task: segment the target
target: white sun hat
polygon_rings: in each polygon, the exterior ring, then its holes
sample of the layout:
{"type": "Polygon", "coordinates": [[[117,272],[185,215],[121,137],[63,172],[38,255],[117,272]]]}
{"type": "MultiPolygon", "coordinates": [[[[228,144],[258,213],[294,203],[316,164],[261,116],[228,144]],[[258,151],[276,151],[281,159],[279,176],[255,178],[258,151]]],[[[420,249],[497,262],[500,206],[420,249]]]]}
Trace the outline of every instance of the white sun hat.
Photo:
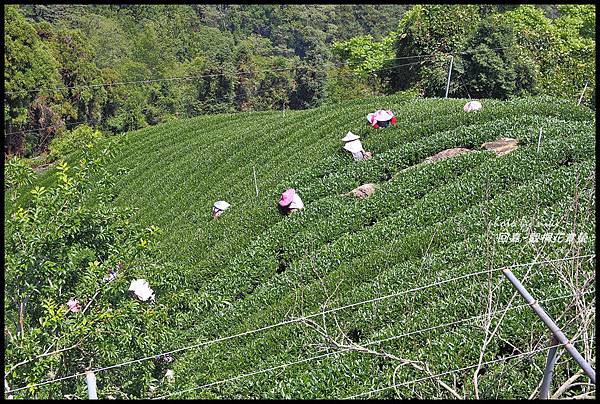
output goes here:
{"type": "Polygon", "coordinates": [[[223,211],[229,208],[231,205],[225,201],[221,200],[216,202],[215,202],[213,206],[218,209],[223,211]]]}
{"type": "Polygon", "coordinates": [[[355,140],[346,143],[343,148],[348,151],[354,153],[355,153],[359,152],[363,150],[363,147],[360,141],[361,140],[355,140]]]}
{"type": "Polygon", "coordinates": [[[133,291],[134,293],[140,300],[145,301],[149,299],[154,300],[155,296],[153,290],[149,286],[148,282],[143,279],[136,279],[131,282],[129,289],[129,291],[133,291]]]}
{"type": "Polygon", "coordinates": [[[482,107],[481,103],[477,101],[469,101],[469,102],[465,104],[464,109],[465,112],[477,111],[481,109],[482,107]]]}
{"type": "Polygon", "coordinates": [[[349,131],[344,138],[340,139],[344,142],[354,141],[355,140],[359,139],[361,138],[357,135],[356,135],[349,131]]]}

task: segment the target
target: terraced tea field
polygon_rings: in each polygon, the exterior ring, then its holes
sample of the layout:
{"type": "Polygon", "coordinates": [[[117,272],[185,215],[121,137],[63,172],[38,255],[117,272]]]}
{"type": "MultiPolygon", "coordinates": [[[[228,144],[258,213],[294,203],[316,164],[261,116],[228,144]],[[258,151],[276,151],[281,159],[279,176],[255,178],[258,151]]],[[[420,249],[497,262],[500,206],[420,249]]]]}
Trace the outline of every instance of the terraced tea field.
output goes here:
{"type": "MultiPolygon", "coordinates": [[[[190,398],[473,398],[478,364],[477,392],[480,398],[527,398],[539,388],[550,333],[503,276],[500,267],[516,265],[511,269],[588,359],[595,357],[594,319],[580,309],[595,300],[594,278],[595,208],[595,120],[593,111],[566,101],[536,98],[507,101],[483,100],[481,112],[464,113],[464,100],[423,99],[414,101],[393,96],[357,101],[310,110],[206,116],[164,124],[126,134],[108,168],[118,179],[116,205],[138,207],[135,220],[162,228],[158,266],[138,270],[155,290],[157,301],[168,305],[174,341],[161,352],[193,347],[172,353],[174,381],[166,380],[151,360],[127,365],[139,369],[140,378],[155,379],[153,391],[139,391],[139,397],[190,398]],[[372,159],[356,162],[342,150],[340,139],[349,131],[359,135],[366,150],[374,152],[372,159]],[[276,206],[280,193],[289,187],[296,188],[306,208],[289,216],[282,216],[276,206]],[[372,129],[364,117],[379,107],[395,111],[399,124],[382,130],[372,129]],[[500,157],[480,145],[504,137],[519,139],[518,149],[500,157]],[[466,147],[473,151],[431,164],[423,160],[447,148],[466,147]],[[376,193],[362,201],[346,194],[365,182],[376,184],[376,193]],[[218,199],[232,204],[219,220],[211,220],[211,206],[218,199]],[[542,239],[547,234],[565,233],[564,239],[542,239]],[[497,325],[482,354],[481,346],[497,325]]],[[[580,368],[564,353],[554,372],[555,388],[580,368]]],[[[120,376],[127,383],[123,368],[110,369],[110,385],[102,384],[103,373],[98,373],[99,397],[113,390],[120,376]]],[[[113,363],[94,363],[97,369],[113,363]]],[[[137,359],[120,357],[115,363],[137,359]]]]}

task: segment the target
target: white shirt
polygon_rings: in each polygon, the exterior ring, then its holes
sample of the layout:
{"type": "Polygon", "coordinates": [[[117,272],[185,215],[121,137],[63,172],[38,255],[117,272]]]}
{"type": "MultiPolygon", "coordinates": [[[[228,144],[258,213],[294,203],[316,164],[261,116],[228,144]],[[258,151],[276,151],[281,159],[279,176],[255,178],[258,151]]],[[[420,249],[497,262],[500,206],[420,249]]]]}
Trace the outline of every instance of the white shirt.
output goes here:
{"type": "Polygon", "coordinates": [[[298,194],[295,194],[293,197],[292,201],[289,206],[289,209],[301,209],[305,206],[304,205],[302,201],[298,194]]]}

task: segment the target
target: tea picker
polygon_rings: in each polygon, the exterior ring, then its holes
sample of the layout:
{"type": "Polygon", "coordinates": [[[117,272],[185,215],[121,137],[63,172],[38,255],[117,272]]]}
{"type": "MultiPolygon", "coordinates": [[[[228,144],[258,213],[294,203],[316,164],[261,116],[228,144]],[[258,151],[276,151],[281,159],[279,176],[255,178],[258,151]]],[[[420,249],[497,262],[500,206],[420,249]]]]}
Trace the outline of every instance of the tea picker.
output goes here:
{"type": "Polygon", "coordinates": [[[230,204],[225,201],[220,200],[220,201],[215,202],[212,209],[212,213],[213,219],[218,219],[225,210],[227,210],[230,206],[230,204]]]}
{"type": "Polygon", "coordinates": [[[379,110],[368,114],[367,117],[368,122],[376,129],[385,128],[391,125],[396,125],[397,120],[394,114],[391,110],[379,110]]]}
{"type": "Polygon", "coordinates": [[[285,213],[290,214],[298,210],[303,209],[304,205],[300,197],[292,187],[282,193],[279,202],[279,206],[285,213]]]}
{"type": "Polygon", "coordinates": [[[482,107],[482,105],[480,102],[476,101],[470,101],[465,104],[464,108],[463,108],[465,112],[479,111],[482,107]]]}
{"type": "Polygon", "coordinates": [[[344,144],[343,149],[351,153],[355,161],[366,160],[372,156],[372,152],[366,152],[363,147],[360,141],[360,137],[356,135],[349,131],[344,138],[341,139],[344,144]]]}

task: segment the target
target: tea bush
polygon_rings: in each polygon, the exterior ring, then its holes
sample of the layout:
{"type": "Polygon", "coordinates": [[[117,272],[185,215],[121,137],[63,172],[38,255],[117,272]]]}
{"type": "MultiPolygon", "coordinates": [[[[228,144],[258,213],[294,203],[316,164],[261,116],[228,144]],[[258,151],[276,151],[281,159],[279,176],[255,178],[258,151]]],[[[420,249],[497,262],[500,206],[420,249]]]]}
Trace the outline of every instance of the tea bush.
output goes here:
{"type": "MultiPolygon", "coordinates": [[[[43,352],[52,326],[64,333],[64,347],[89,330],[74,321],[81,312],[48,316],[76,289],[85,301],[95,293],[101,272],[121,261],[130,275],[147,279],[158,297],[151,307],[122,296],[125,279],[99,294],[87,315],[98,330],[81,355],[59,356],[67,365],[61,375],[83,366],[79,358],[94,356],[94,367],[106,366],[267,326],[284,320],[379,297],[505,265],[594,253],[595,117],[589,109],[551,98],[528,98],[505,101],[484,100],[481,112],[468,114],[461,109],[467,100],[390,97],[357,100],[303,111],[226,114],[175,121],[125,134],[103,170],[95,170],[87,181],[72,219],[50,210],[44,220],[59,218],[33,250],[22,250],[28,256],[39,257],[42,246],[58,253],[31,280],[52,279],[54,303],[36,303],[39,316],[48,319],[33,345],[11,353],[9,365],[43,352]],[[500,243],[498,221],[522,221],[528,223],[524,238],[553,220],[559,228],[587,233],[586,242],[542,243],[500,243]],[[356,162],[341,150],[341,138],[349,131],[359,135],[366,150],[375,152],[370,160],[356,162]],[[281,216],[276,206],[280,193],[290,186],[297,190],[306,208],[289,216],[281,216]],[[395,110],[398,125],[375,131],[366,121],[366,114],[380,108],[395,110]],[[520,147],[507,155],[497,156],[480,145],[502,137],[518,138],[520,147]],[[453,147],[468,147],[474,151],[435,163],[423,163],[427,157],[453,147]],[[361,201],[346,193],[368,181],[376,184],[375,194],[361,201]],[[152,225],[161,228],[151,249],[140,250],[136,245],[152,225]],[[232,205],[217,221],[210,217],[211,204],[223,198],[232,205]],[[110,306],[116,319],[98,318],[110,306]],[[58,223],[67,241],[58,236],[58,223]],[[538,129],[543,133],[538,152],[538,129]]],[[[506,308],[514,289],[497,272],[473,276],[314,318],[334,336],[349,335],[372,348],[428,364],[434,373],[476,364],[484,332],[478,319],[382,342],[378,340],[484,314],[490,288],[497,308],[506,308]]],[[[171,365],[147,361],[97,373],[99,397],[151,398],[322,354],[316,344],[327,343],[315,330],[297,322],[173,354],[171,365]],[[164,377],[167,367],[176,372],[171,383],[164,377]]],[[[371,355],[354,352],[338,354],[172,396],[176,398],[341,398],[374,389],[427,376],[422,372],[371,355]]],[[[492,365],[479,380],[482,398],[527,398],[538,384],[545,354],[540,353],[525,361],[517,359],[492,365]]],[[[543,304],[551,316],[576,314],[561,276],[573,263],[516,267],[514,272],[537,299],[555,299],[543,304]]],[[[488,361],[503,355],[503,340],[524,351],[546,343],[548,330],[526,306],[509,310],[483,359],[488,361]]],[[[377,398],[452,397],[438,383],[424,382],[372,395],[377,398]]],[[[84,382],[70,380],[16,393],[20,397],[61,397],[70,392],[85,397],[84,382]]],[[[59,359],[51,356],[40,361],[43,370],[19,367],[10,387],[47,378],[59,359]]],[[[472,370],[458,374],[460,393],[472,397],[472,370]]],[[[16,235],[25,233],[14,225],[5,233],[13,251],[19,250],[16,235]]],[[[581,261],[578,273],[587,275],[596,268],[594,261],[581,261]]],[[[573,335],[580,324],[561,318],[567,335],[573,335]]],[[[10,259],[10,269],[27,260],[20,252],[10,259]]],[[[564,376],[570,365],[561,363],[554,374],[564,376]]],[[[587,302],[596,298],[593,286],[588,286],[587,302]]],[[[452,375],[442,379],[452,385],[452,375]]]]}

